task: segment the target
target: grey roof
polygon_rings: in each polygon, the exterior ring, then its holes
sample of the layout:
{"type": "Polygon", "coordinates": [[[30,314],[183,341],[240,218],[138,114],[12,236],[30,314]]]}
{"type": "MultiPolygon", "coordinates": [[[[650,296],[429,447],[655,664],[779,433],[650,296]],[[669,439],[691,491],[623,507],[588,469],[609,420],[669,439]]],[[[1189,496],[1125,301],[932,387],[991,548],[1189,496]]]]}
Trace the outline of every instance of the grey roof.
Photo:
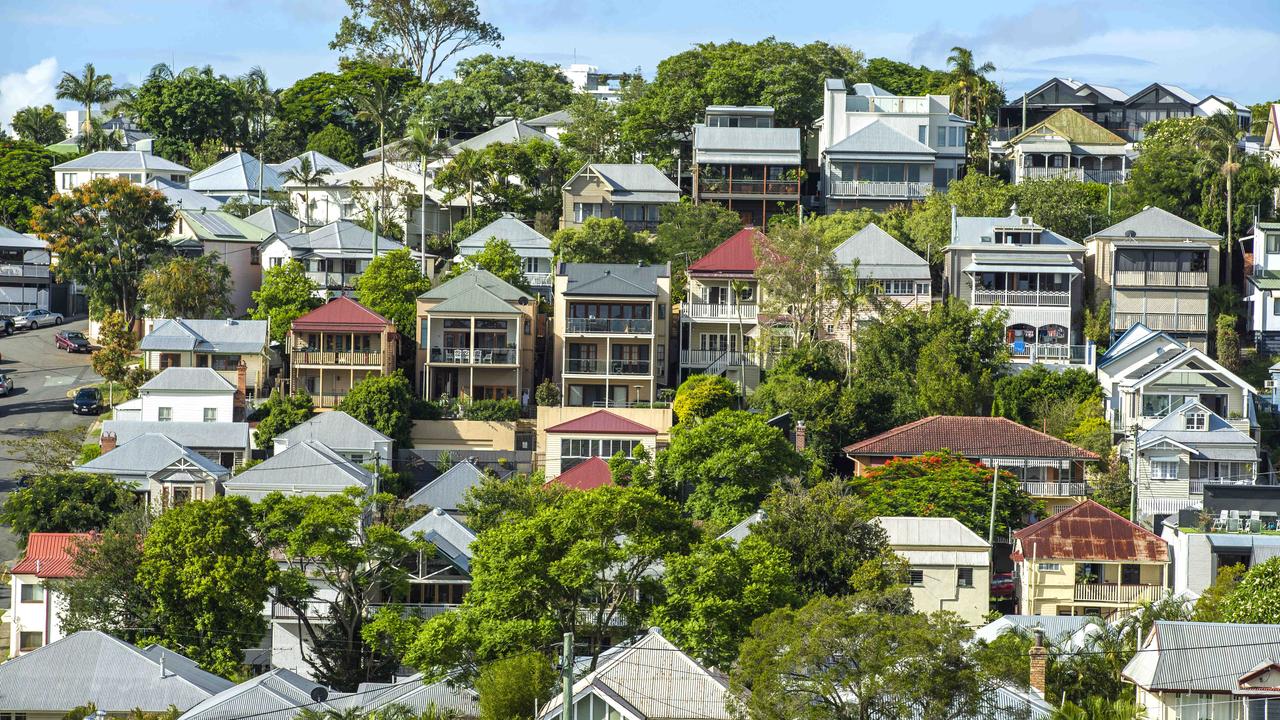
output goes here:
{"type": "Polygon", "coordinates": [[[1258,458],[1257,443],[1252,437],[1232,426],[1229,422],[1196,401],[1189,401],[1176,408],[1149,429],[1142,431],[1138,437],[1138,448],[1144,449],[1166,440],[1192,448],[1195,459],[1222,460],[1231,460],[1243,462],[1256,462],[1258,458]],[[1184,412],[1197,409],[1206,415],[1206,429],[1202,431],[1186,430],[1184,423],[1184,412]]]}
{"type": "Polygon", "coordinates": [[[47,244],[42,240],[36,237],[19,233],[3,226],[0,226],[0,247],[32,249],[38,249],[47,250],[47,244]]]}
{"type": "Polygon", "coordinates": [[[308,158],[313,170],[328,169],[331,174],[335,174],[348,171],[353,168],[318,151],[308,150],[299,155],[280,163],[268,164],[267,168],[276,171],[283,181],[287,182],[285,175],[294,168],[300,165],[303,158],[308,158]]]}
{"type": "Polygon", "coordinates": [[[216,393],[233,394],[237,388],[215,370],[207,367],[171,367],[163,370],[150,380],[139,387],[139,391],[157,392],[186,391],[204,393],[216,393]]]}
{"type": "Polygon", "coordinates": [[[801,137],[799,128],[748,128],[714,127],[699,124],[694,126],[694,146],[695,158],[699,162],[736,163],[761,163],[795,165],[801,164],[801,137]]]}
{"type": "Polygon", "coordinates": [[[1130,95],[1119,89],[1111,86],[1107,86],[1089,82],[1080,85],[1081,89],[1086,87],[1109,100],[1122,103],[1128,99],[1130,95]]]}
{"type": "Polygon", "coordinates": [[[406,537],[413,538],[420,534],[431,543],[447,558],[458,567],[468,572],[472,556],[471,544],[476,538],[475,534],[459,520],[441,508],[435,508],[400,532],[406,537]]]}
{"type": "Polygon", "coordinates": [[[1091,235],[1090,238],[1125,239],[1132,230],[1135,239],[1192,239],[1217,241],[1221,239],[1220,235],[1177,216],[1158,207],[1147,207],[1139,213],[1091,235]]]}
{"type": "Polygon", "coordinates": [[[450,297],[431,308],[429,313],[503,314],[519,314],[520,310],[514,307],[489,290],[478,285],[474,285],[457,291],[450,297]]]}
{"type": "Polygon", "coordinates": [[[464,257],[480,252],[491,238],[496,238],[507,242],[521,257],[553,257],[550,240],[509,213],[505,214],[459,242],[459,251],[464,257]]]}
{"type": "Polygon", "coordinates": [[[896,97],[896,94],[888,91],[878,86],[871,83],[855,83],[853,86],[853,94],[863,96],[881,96],[896,97]]]}
{"type": "Polygon", "coordinates": [[[535,128],[558,127],[566,125],[571,121],[571,117],[567,109],[560,109],[523,122],[527,125],[535,128]]]}
{"type": "Polygon", "coordinates": [[[957,548],[971,548],[985,550],[991,547],[982,538],[954,518],[948,517],[892,517],[884,516],[876,519],[889,537],[889,544],[895,546],[943,546],[957,548]]]}
{"type": "Polygon", "coordinates": [[[831,252],[838,265],[850,266],[857,262],[859,276],[874,279],[930,279],[929,264],[895,238],[872,222],[840,244],[831,252]]]}
{"type": "Polygon", "coordinates": [[[129,420],[108,420],[103,423],[102,433],[113,433],[116,437],[118,446],[125,444],[143,435],[150,434],[163,435],[178,444],[189,448],[238,449],[248,450],[250,445],[249,436],[250,429],[247,422],[168,422],[129,420]]]}
{"type": "Polygon", "coordinates": [[[1157,620],[1147,637],[1143,647],[1125,667],[1122,674],[1142,689],[1229,693],[1239,690],[1237,679],[1264,662],[1273,662],[1280,657],[1280,625],[1213,623],[1157,620]]]}
{"type": "Polygon", "coordinates": [[[231,682],[201,670],[188,658],[159,646],[142,649],[99,631],[76,632],[34,651],[17,656],[0,665],[0,708],[6,711],[45,713],[62,713],[91,702],[100,710],[123,715],[136,708],[151,712],[162,712],[173,706],[182,711],[231,686],[231,682]]]}
{"type": "Polygon", "coordinates": [[[408,708],[416,717],[432,709],[441,711],[461,720],[479,717],[478,695],[473,689],[463,686],[455,678],[446,678],[430,683],[424,682],[423,675],[419,674],[393,683],[361,683],[356,692],[331,698],[329,704],[338,709],[359,708],[365,712],[394,705],[408,708]]]}
{"type": "Polygon", "coordinates": [[[473,268],[421,294],[420,299],[442,301],[427,312],[477,312],[506,314],[520,312],[510,303],[519,303],[522,298],[528,301],[529,293],[509,284],[483,268],[473,268]]]}
{"type": "Polygon", "coordinates": [[[882,158],[887,155],[906,156],[902,159],[916,159],[927,162],[937,154],[934,149],[899,131],[883,120],[878,118],[866,120],[861,126],[854,129],[842,140],[828,147],[826,151],[827,155],[856,156],[878,156],[882,158]]]}
{"type": "Polygon", "coordinates": [[[181,716],[181,720],[239,720],[246,717],[252,717],[256,720],[293,720],[303,706],[324,712],[331,707],[328,703],[315,701],[311,695],[318,690],[328,693],[321,685],[302,677],[287,669],[277,668],[239,684],[227,688],[191,708],[181,716]]]}
{"type": "Polygon", "coordinates": [[[496,143],[517,143],[535,139],[558,145],[558,141],[540,130],[518,120],[510,120],[478,135],[453,145],[449,150],[450,155],[456,154],[464,149],[472,149],[479,150],[496,143]]]}
{"type": "Polygon", "coordinates": [[[121,171],[136,170],[154,172],[164,172],[184,174],[191,172],[189,168],[154,154],[138,151],[98,151],[52,167],[53,170],[104,170],[121,171]]]}
{"type": "Polygon", "coordinates": [[[586,166],[592,171],[598,174],[612,189],[612,197],[615,202],[647,202],[664,200],[674,202],[679,198],[680,188],[652,164],[614,164],[594,163],[586,166]]]}
{"type": "Polygon", "coordinates": [[[299,228],[300,222],[291,215],[273,206],[264,208],[246,217],[245,221],[265,230],[279,234],[292,233],[299,228]]]}
{"type": "Polygon", "coordinates": [[[448,511],[457,511],[468,491],[473,487],[479,484],[484,477],[484,472],[470,461],[464,460],[455,464],[439,476],[411,495],[404,503],[408,506],[425,505],[432,508],[438,508],[448,511]]]}
{"type": "Polygon", "coordinates": [[[154,327],[142,340],[139,346],[143,351],[189,351],[248,354],[263,352],[267,345],[268,320],[189,320],[177,318],[165,320],[154,327]]]}
{"type": "Polygon", "coordinates": [[[562,263],[557,274],[567,276],[566,296],[594,296],[655,297],[658,293],[658,279],[670,277],[670,265],[578,263],[562,263]]]}
{"type": "Polygon", "coordinates": [[[999,252],[1001,248],[1021,252],[1034,252],[1042,248],[1058,251],[1083,251],[1083,245],[1034,223],[1024,226],[1020,225],[1018,215],[1013,213],[1003,217],[957,217],[955,238],[951,241],[950,246],[980,247],[999,252]],[[994,231],[997,227],[1004,228],[1012,228],[1015,224],[1030,230],[1040,230],[1040,245],[993,245],[994,231]],[[983,237],[990,238],[988,242],[981,241],[983,237]]]}
{"type": "Polygon", "coordinates": [[[282,190],[284,183],[279,174],[268,166],[263,166],[257,158],[243,151],[237,151],[190,177],[187,184],[190,189],[205,192],[256,192],[259,188],[259,177],[261,173],[261,189],[266,190],[282,190]]]}
{"type": "Polygon", "coordinates": [[[720,535],[717,539],[730,539],[736,543],[740,543],[750,535],[751,527],[765,518],[762,510],[758,510],[745,518],[734,526],[720,535]]]}
{"type": "Polygon", "coordinates": [[[311,440],[304,440],[296,444],[291,444],[281,452],[227,480],[224,487],[228,495],[240,495],[256,501],[273,491],[297,494],[335,494],[352,487],[370,488],[373,481],[372,473],[341,456],[321,443],[311,440]]]}
{"type": "Polygon", "coordinates": [[[1100,619],[1093,617],[1081,616],[1031,615],[1005,615],[978,629],[975,633],[975,639],[990,643],[1003,634],[1010,631],[1029,636],[1036,628],[1043,629],[1046,641],[1053,646],[1063,646],[1072,642],[1076,635],[1087,628],[1100,629],[1100,619]]]}
{"type": "Polygon", "coordinates": [[[176,208],[191,210],[219,210],[222,206],[222,202],[164,179],[156,177],[148,181],[145,185],[162,193],[170,205],[176,208]]]}
{"type": "MultiPolygon", "coordinates": [[[[294,251],[299,251],[330,255],[336,254],[353,255],[372,255],[373,247],[373,233],[361,226],[347,220],[339,220],[305,233],[291,233],[277,237],[294,251]]],[[[404,248],[403,244],[380,235],[378,242],[378,250],[380,254],[404,248]]]]}
{"type": "Polygon", "coordinates": [[[392,443],[391,438],[357,420],[344,411],[333,410],[326,412],[318,413],[306,421],[275,436],[275,442],[283,441],[290,445],[308,440],[316,441],[332,449],[345,450],[367,449],[372,451],[377,443],[392,443]]]}
{"type": "Polygon", "coordinates": [[[192,466],[219,478],[229,475],[229,471],[225,468],[188,447],[181,445],[166,435],[155,433],[145,433],[137,436],[127,442],[119,444],[112,450],[77,467],[78,472],[100,473],[118,476],[149,476],[178,464],[192,466]]]}

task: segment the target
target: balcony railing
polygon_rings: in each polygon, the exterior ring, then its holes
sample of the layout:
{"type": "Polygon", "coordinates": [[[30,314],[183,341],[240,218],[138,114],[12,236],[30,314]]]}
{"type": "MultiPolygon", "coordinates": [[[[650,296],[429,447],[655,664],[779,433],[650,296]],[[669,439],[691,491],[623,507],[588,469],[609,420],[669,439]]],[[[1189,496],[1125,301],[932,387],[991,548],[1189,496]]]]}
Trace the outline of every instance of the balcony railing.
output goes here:
{"type": "Polygon", "coordinates": [[[1137,323],[1141,322],[1152,330],[1180,332],[1206,332],[1207,326],[1207,317],[1203,314],[1151,313],[1132,313],[1116,312],[1116,330],[1124,330],[1137,323]]]}
{"type": "Polygon", "coordinates": [[[1066,291],[1032,291],[1010,290],[987,290],[979,289],[974,291],[974,304],[979,305],[1029,306],[1048,307],[1070,307],[1070,293],[1066,291]]]}
{"type": "Polygon", "coordinates": [[[50,269],[48,265],[12,264],[0,265],[0,276],[9,277],[46,278],[50,277],[50,269]]]}
{"type": "Polygon", "coordinates": [[[752,352],[743,352],[719,350],[681,350],[681,364],[687,367],[696,368],[707,368],[723,358],[728,367],[737,367],[743,364],[749,367],[754,367],[757,363],[755,356],[752,352]]]}
{"type": "Polygon", "coordinates": [[[1098,584],[1076,583],[1074,591],[1074,601],[1079,602],[1094,602],[1125,605],[1132,605],[1144,601],[1157,601],[1162,597],[1165,591],[1164,586],[1139,584],[1134,585],[1097,583],[1098,584]]]}
{"type": "Polygon", "coordinates": [[[524,272],[524,277],[527,284],[533,287],[551,287],[551,273],[524,272]]]}
{"type": "Polygon", "coordinates": [[[1115,274],[1115,286],[1201,288],[1208,287],[1208,277],[1207,272],[1149,271],[1138,270],[1117,270],[1115,274]]]}
{"type": "Polygon", "coordinates": [[[913,199],[922,198],[932,192],[932,184],[924,182],[889,181],[846,180],[830,181],[829,197],[837,198],[842,197],[891,198],[913,199]]]}
{"type": "Polygon", "coordinates": [[[353,286],[356,279],[360,273],[325,272],[317,271],[307,271],[306,276],[312,281],[325,288],[343,288],[353,286]]]}
{"type": "Polygon", "coordinates": [[[565,374],[570,374],[610,376],[650,376],[650,362],[646,360],[614,360],[570,358],[566,362],[565,374]]]}
{"type": "Polygon", "coordinates": [[[686,304],[683,308],[684,316],[690,319],[701,320],[725,320],[736,321],[740,319],[745,322],[755,323],[758,315],[758,307],[755,303],[722,304],[699,302],[694,301],[686,304]]]}
{"type": "Polygon", "coordinates": [[[1087,495],[1087,484],[1083,482],[1058,482],[1024,481],[1021,484],[1023,490],[1029,495],[1036,497],[1081,497],[1087,495]]]}
{"type": "Polygon", "coordinates": [[[1091,169],[1076,167],[1022,167],[1022,179],[1035,179],[1062,178],[1106,184],[1123,183],[1127,180],[1127,170],[1115,170],[1091,169]]]}
{"type": "Polygon", "coordinates": [[[494,349],[477,348],[473,351],[468,348],[431,347],[430,352],[430,362],[435,363],[466,365],[486,365],[517,364],[517,350],[508,348],[494,349]]]}
{"type": "Polygon", "coordinates": [[[730,179],[719,179],[699,178],[699,192],[703,194],[758,195],[798,196],[800,192],[800,185],[799,181],[730,179]]]}
{"type": "Polygon", "coordinates": [[[291,353],[291,361],[294,365],[353,366],[383,366],[383,353],[379,351],[355,352],[340,352],[300,350],[291,353]]]}
{"type": "Polygon", "coordinates": [[[651,319],[622,319],[600,318],[567,318],[566,323],[566,333],[616,334],[635,334],[648,335],[653,333],[653,324],[651,319]]]}
{"type": "Polygon", "coordinates": [[[1049,362],[1075,364],[1089,364],[1089,353],[1087,345],[1071,345],[1052,343],[1024,343],[1021,348],[1010,342],[1008,346],[1011,357],[1015,360],[1026,360],[1032,362],[1049,362]]]}
{"type": "Polygon", "coordinates": [[[632,220],[622,219],[626,228],[634,232],[649,231],[656,230],[659,223],[657,220],[632,220]]]}

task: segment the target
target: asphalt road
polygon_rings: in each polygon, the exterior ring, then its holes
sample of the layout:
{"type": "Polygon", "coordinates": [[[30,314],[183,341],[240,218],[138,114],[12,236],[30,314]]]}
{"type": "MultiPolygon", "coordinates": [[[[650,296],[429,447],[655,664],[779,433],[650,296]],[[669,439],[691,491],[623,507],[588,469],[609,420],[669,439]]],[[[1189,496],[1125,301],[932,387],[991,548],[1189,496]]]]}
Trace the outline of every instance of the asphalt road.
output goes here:
{"type": "MultiPolygon", "coordinates": [[[[78,320],[56,327],[42,327],[33,331],[17,331],[14,335],[0,338],[0,370],[13,378],[15,388],[9,396],[0,397],[0,443],[16,438],[34,438],[49,431],[78,427],[87,429],[94,418],[72,414],[68,393],[79,386],[98,383],[102,380],[91,368],[89,354],[68,353],[55,349],[53,335],[59,330],[68,329],[84,331],[87,327],[87,320],[78,320]]],[[[8,449],[0,444],[0,503],[15,486],[19,464],[9,459],[8,449]]],[[[16,560],[17,550],[14,538],[7,527],[0,526],[0,561],[16,560]]]]}

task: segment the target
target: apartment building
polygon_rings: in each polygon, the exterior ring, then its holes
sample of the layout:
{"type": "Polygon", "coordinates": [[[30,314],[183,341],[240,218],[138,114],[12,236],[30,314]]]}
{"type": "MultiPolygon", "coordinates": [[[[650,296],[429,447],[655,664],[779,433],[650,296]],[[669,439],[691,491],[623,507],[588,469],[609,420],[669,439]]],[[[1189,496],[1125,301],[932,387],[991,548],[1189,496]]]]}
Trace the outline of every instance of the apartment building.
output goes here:
{"type": "Polygon", "coordinates": [[[693,126],[693,202],[716,202],[740,214],[744,225],[766,228],[771,216],[799,213],[804,176],[800,128],[774,128],[774,108],[767,106],[708,106],[703,123],[693,126]]]}
{"type": "Polygon", "coordinates": [[[0,313],[14,315],[35,309],[51,310],[53,283],[50,270],[50,254],[45,242],[35,237],[21,234],[0,225],[0,313]]]}
{"type": "Polygon", "coordinates": [[[317,408],[331,408],[337,405],[357,383],[369,376],[388,375],[395,371],[399,346],[399,336],[393,323],[377,313],[346,297],[339,297],[293,321],[286,342],[289,354],[290,392],[303,390],[310,394],[317,408]]]}
{"type": "Polygon", "coordinates": [[[743,228],[687,268],[686,299],[681,305],[679,378],[681,382],[692,374],[723,375],[737,382],[740,376],[748,388],[753,388],[760,382],[761,366],[755,343],[759,336],[760,290],[755,274],[758,264],[755,256],[756,244],[764,234],[754,228],[743,228]]]}

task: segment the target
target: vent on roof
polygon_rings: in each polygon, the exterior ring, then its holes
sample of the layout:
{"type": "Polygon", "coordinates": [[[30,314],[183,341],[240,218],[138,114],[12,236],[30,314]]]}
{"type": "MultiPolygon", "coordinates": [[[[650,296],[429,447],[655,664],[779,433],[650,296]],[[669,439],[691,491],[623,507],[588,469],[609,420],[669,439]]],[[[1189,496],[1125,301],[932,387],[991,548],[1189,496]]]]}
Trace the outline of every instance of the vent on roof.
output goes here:
{"type": "Polygon", "coordinates": [[[328,696],[328,689],[318,686],[311,690],[310,695],[311,700],[317,703],[326,701],[328,696]]]}
{"type": "Polygon", "coordinates": [[[1130,230],[1126,230],[1125,235],[1126,238],[1135,238],[1136,236],[1136,231],[1131,229],[1130,230]]]}

